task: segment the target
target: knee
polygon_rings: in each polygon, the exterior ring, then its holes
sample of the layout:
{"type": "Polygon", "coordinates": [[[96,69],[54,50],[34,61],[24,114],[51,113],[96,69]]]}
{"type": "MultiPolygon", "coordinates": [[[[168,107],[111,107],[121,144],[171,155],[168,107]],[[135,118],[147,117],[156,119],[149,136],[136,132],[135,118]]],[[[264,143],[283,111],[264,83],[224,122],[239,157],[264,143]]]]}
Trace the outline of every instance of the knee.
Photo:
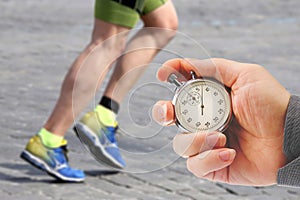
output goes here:
{"type": "Polygon", "coordinates": [[[170,41],[174,36],[175,38],[176,33],[178,29],[178,20],[179,19],[176,18],[172,19],[162,24],[162,26],[160,28],[167,30],[169,39],[170,41]]]}
{"type": "Polygon", "coordinates": [[[175,36],[178,29],[178,20],[177,18],[173,18],[161,23],[158,27],[163,30],[165,30],[166,33],[168,38],[171,39],[175,36]]]}
{"type": "Polygon", "coordinates": [[[174,38],[178,29],[178,20],[175,16],[174,18],[162,19],[158,21],[159,20],[155,20],[151,23],[145,23],[145,28],[149,28],[148,32],[149,31],[150,31],[152,35],[156,35],[157,38],[165,45],[171,40],[174,38]]]}
{"type": "Polygon", "coordinates": [[[178,19],[176,18],[171,18],[173,19],[169,19],[165,21],[164,20],[161,24],[160,23],[158,27],[164,29],[171,30],[175,32],[178,30],[178,19]]]}
{"type": "Polygon", "coordinates": [[[102,38],[93,38],[87,48],[89,52],[90,51],[96,50],[99,51],[100,53],[104,53],[106,52],[111,55],[118,55],[124,50],[126,43],[126,38],[119,34],[116,34],[104,39],[102,38]]]}

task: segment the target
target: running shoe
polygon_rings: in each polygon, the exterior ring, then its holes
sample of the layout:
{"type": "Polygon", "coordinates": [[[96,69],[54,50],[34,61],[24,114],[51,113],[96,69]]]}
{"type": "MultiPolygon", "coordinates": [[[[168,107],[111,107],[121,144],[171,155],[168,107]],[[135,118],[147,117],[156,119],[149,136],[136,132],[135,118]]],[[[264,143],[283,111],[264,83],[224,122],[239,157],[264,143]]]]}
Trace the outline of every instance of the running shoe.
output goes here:
{"type": "Polygon", "coordinates": [[[67,151],[66,144],[66,140],[64,140],[65,145],[57,148],[48,148],[43,144],[41,139],[39,135],[34,135],[29,141],[25,149],[21,154],[20,157],[37,168],[48,173],[50,175],[61,181],[68,182],[81,182],[85,179],[84,171],[71,168],[68,163],[67,151]]]}
{"type": "Polygon", "coordinates": [[[112,167],[116,168],[121,169],[125,167],[125,162],[122,157],[119,150],[115,136],[118,127],[117,125],[114,127],[104,126],[98,118],[97,112],[93,111],[84,115],[78,123],[74,126],[74,130],[76,134],[81,141],[84,145],[91,153],[97,161],[102,162],[112,167]]]}

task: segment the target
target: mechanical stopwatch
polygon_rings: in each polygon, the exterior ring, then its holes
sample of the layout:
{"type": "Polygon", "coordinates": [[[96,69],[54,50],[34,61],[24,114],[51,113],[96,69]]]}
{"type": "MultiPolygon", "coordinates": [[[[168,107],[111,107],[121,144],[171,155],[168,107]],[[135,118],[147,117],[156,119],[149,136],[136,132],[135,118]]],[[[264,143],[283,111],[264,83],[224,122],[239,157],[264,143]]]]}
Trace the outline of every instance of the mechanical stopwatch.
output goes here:
{"type": "Polygon", "coordinates": [[[209,78],[196,78],[194,72],[191,71],[192,79],[185,82],[180,82],[175,74],[171,74],[168,78],[168,82],[176,85],[175,94],[172,103],[174,107],[175,114],[176,120],[175,118],[176,125],[185,131],[194,133],[195,132],[200,132],[223,131],[227,128],[231,120],[232,116],[231,98],[229,92],[225,86],[219,82],[213,79],[209,78]]]}

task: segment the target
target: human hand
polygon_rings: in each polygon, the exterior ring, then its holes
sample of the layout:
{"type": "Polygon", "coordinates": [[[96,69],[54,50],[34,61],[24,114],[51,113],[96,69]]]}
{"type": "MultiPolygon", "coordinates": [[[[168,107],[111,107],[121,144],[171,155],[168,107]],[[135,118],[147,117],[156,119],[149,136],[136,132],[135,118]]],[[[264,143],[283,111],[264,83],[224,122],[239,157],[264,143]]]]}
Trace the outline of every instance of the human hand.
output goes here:
{"type": "MultiPolygon", "coordinates": [[[[224,132],[180,134],[176,135],[173,141],[173,147],[176,153],[183,157],[187,157],[187,167],[192,173],[198,177],[214,181],[240,185],[253,185],[258,186],[276,184],[277,170],[286,164],[286,158],[283,152],[284,127],[286,112],[290,96],[289,92],[271,75],[261,66],[253,64],[248,64],[222,59],[194,60],[196,59],[176,59],[165,62],[156,75],[160,81],[167,81],[168,76],[173,72],[183,79],[190,79],[190,71],[194,71],[198,77],[212,77],[218,80],[231,89],[231,98],[234,117],[228,129],[224,132]]],[[[174,124],[174,109],[171,101],[159,101],[154,106],[152,112],[153,118],[161,124],[166,125],[174,124]]]]}

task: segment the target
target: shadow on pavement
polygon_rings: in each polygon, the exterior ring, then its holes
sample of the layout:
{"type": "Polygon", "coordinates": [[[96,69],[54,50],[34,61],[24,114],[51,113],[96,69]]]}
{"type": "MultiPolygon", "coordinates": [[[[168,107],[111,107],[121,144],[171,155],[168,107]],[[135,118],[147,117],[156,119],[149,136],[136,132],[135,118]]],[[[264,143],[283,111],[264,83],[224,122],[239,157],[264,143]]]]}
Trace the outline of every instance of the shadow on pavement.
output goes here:
{"type": "Polygon", "coordinates": [[[86,175],[93,177],[101,176],[110,175],[114,175],[122,172],[118,171],[119,170],[85,170],[86,175]]]}
{"type": "MultiPolygon", "coordinates": [[[[70,182],[66,182],[58,180],[56,180],[46,174],[46,173],[27,164],[18,164],[6,163],[2,163],[1,162],[0,167],[5,168],[12,171],[6,172],[0,171],[0,179],[4,181],[7,181],[15,183],[27,183],[40,182],[45,183],[62,184],[66,183],[70,184],[70,182]],[[23,172],[26,176],[20,176],[19,172],[23,172]],[[41,179],[41,175],[46,177],[45,179],[41,179]],[[14,171],[18,171],[17,175],[15,175],[14,171]]],[[[95,177],[99,177],[109,175],[114,175],[120,173],[120,171],[114,170],[86,170],[85,172],[87,176],[95,177]]]]}

